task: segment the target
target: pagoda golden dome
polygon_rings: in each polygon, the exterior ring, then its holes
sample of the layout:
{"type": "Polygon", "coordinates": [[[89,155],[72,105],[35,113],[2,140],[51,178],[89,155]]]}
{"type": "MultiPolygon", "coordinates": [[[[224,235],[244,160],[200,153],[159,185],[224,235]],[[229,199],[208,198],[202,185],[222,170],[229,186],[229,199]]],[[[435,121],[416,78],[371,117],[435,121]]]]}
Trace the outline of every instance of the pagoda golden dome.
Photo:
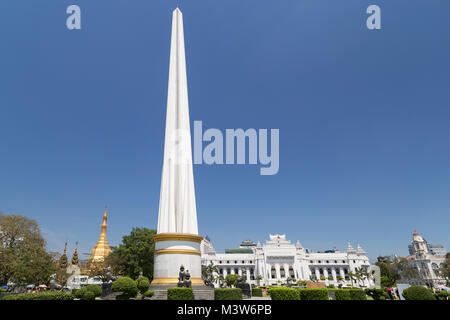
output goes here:
{"type": "Polygon", "coordinates": [[[101,233],[99,239],[96,244],[92,250],[90,255],[89,258],[89,263],[103,262],[107,256],[108,256],[111,251],[107,241],[107,208],[105,208],[105,211],[103,217],[103,221],[101,227],[101,233]]]}

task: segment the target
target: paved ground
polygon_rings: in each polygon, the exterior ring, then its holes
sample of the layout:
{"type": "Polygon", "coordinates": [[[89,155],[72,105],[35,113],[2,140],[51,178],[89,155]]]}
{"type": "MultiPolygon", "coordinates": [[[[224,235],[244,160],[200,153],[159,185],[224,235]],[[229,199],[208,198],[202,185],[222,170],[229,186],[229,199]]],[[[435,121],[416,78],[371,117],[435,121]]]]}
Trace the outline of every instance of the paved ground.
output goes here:
{"type": "Polygon", "coordinates": [[[271,298],[269,297],[253,297],[249,299],[243,299],[246,300],[271,300],[271,298]]]}

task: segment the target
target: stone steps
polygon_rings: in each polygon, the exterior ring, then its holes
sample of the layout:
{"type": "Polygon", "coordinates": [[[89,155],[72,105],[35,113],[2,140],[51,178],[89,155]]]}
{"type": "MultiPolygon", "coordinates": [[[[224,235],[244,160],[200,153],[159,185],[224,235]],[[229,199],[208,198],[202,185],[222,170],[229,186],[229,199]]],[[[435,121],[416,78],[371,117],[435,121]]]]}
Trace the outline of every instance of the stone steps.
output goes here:
{"type": "MultiPolygon", "coordinates": [[[[214,290],[213,288],[209,288],[205,286],[195,286],[193,287],[194,293],[194,299],[197,300],[214,300],[214,290]]],[[[154,295],[149,299],[154,300],[167,300],[167,287],[162,287],[158,286],[160,287],[150,287],[150,289],[154,291],[154,295]]]]}

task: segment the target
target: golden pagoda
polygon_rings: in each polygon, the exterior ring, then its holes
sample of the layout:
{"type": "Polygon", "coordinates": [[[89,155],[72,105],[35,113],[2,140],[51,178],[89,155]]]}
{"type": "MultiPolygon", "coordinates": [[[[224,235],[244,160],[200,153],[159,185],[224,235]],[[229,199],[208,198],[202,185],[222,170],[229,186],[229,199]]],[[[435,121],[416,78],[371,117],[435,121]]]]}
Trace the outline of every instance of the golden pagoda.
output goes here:
{"type": "Polygon", "coordinates": [[[88,260],[89,265],[91,263],[103,262],[107,256],[108,256],[111,251],[107,241],[107,209],[105,206],[105,211],[103,217],[103,221],[101,227],[101,233],[98,241],[92,250],[88,260]]]}
{"type": "Polygon", "coordinates": [[[76,245],[75,250],[72,256],[71,263],[71,265],[78,265],[79,263],[78,253],[77,250],[78,246],[78,242],[76,242],[76,245]]]}

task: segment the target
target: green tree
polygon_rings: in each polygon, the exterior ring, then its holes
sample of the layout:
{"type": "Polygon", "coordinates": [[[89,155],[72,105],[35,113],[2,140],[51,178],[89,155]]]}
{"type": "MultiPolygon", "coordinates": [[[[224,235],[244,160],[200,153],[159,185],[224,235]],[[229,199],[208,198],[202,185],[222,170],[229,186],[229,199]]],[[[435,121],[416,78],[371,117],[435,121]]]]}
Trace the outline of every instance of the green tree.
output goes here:
{"type": "Polygon", "coordinates": [[[237,284],[237,280],[238,276],[237,274],[230,274],[226,276],[225,281],[228,287],[231,287],[236,285],[237,284]]]}
{"type": "Polygon", "coordinates": [[[56,272],[55,265],[51,255],[45,249],[46,242],[42,235],[37,222],[22,215],[0,215],[0,282],[3,284],[10,280],[19,285],[31,283],[38,284],[48,283],[50,275],[56,272]]]}
{"type": "Polygon", "coordinates": [[[440,272],[441,276],[445,278],[447,282],[447,286],[450,286],[450,253],[447,253],[446,255],[446,259],[445,261],[440,268],[440,272]]]}
{"type": "Polygon", "coordinates": [[[381,286],[384,287],[390,287],[395,286],[395,285],[400,278],[400,274],[398,273],[398,269],[396,268],[392,259],[390,256],[386,256],[379,259],[379,260],[376,264],[380,269],[380,274],[381,286]]]}
{"type": "Polygon", "coordinates": [[[156,230],[152,230],[145,228],[138,228],[134,227],[129,235],[123,236],[121,244],[117,247],[111,247],[112,251],[107,258],[111,259],[115,259],[116,268],[121,270],[121,273],[126,276],[136,279],[141,273],[152,281],[153,275],[154,255],[155,247],[153,239],[153,235],[156,234],[156,230]]]}
{"type": "Polygon", "coordinates": [[[257,281],[258,287],[260,284],[261,279],[262,281],[262,277],[259,273],[258,276],[257,274],[255,278],[257,281]]]}
{"type": "Polygon", "coordinates": [[[202,278],[205,282],[210,283],[217,281],[215,274],[219,274],[219,270],[218,267],[211,262],[208,266],[204,266],[204,265],[201,266],[202,278]]]}

